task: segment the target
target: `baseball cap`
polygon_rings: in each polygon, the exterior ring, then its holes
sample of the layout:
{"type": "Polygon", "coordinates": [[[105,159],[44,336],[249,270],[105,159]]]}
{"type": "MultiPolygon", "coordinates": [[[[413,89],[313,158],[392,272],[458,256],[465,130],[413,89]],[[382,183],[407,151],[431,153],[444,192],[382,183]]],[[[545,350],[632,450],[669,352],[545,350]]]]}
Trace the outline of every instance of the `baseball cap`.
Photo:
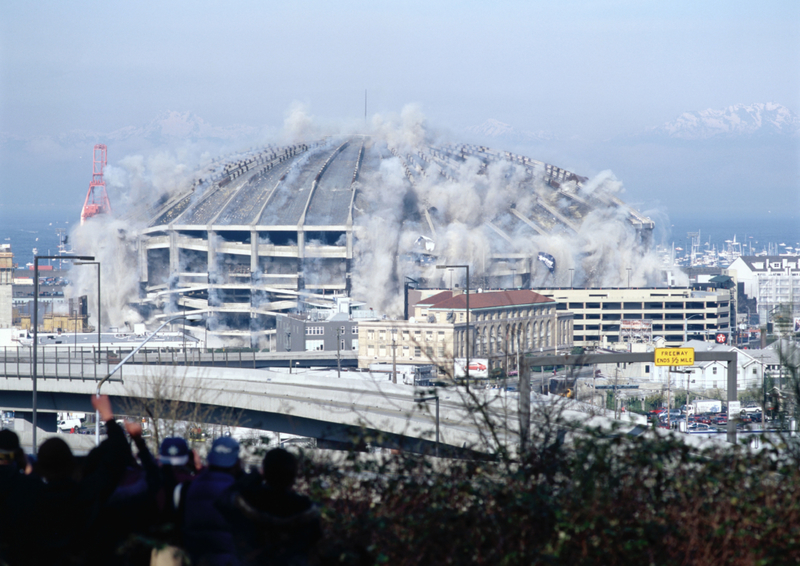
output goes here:
{"type": "Polygon", "coordinates": [[[179,466],[184,465],[188,462],[189,452],[188,446],[186,442],[183,438],[175,437],[169,437],[164,439],[161,445],[159,459],[162,464],[169,464],[175,466],[179,466]]]}
{"type": "Polygon", "coordinates": [[[207,455],[207,460],[209,465],[222,468],[228,468],[232,467],[237,463],[239,456],[239,443],[234,439],[230,437],[221,437],[214,440],[212,446],[207,455]]]}

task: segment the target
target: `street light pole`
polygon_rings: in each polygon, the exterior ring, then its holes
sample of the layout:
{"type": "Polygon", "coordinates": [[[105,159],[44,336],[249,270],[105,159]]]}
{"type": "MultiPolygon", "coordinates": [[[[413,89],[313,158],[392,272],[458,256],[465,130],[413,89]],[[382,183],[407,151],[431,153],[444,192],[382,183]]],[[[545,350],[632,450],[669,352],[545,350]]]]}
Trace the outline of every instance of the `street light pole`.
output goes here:
{"type": "MultiPolygon", "coordinates": [[[[182,314],[168,319],[164,322],[151,334],[135,348],[112,369],[98,384],[96,390],[96,394],[99,398],[101,394],[101,388],[104,383],[109,380],[114,373],[115,373],[130,359],[149,341],[156,336],[159,331],[167,325],[177,320],[186,319],[187,315],[182,314]]],[[[95,435],[96,445],[99,445],[99,411],[96,412],[95,435]]]]}
{"type": "MultiPolygon", "coordinates": [[[[704,313],[699,313],[684,318],[684,343],[688,342],[688,320],[699,316],[705,318],[704,313]]],[[[706,337],[706,330],[704,324],[703,336],[706,337]]]]}
{"type": "Polygon", "coordinates": [[[396,340],[397,328],[393,327],[391,330],[392,338],[392,380],[395,385],[397,383],[396,360],[396,340]]]}
{"type": "Polygon", "coordinates": [[[436,269],[445,269],[464,268],[466,271],[466,319],[465,350],[466,364],[465,371],[466,391],[469,392],[469,372],[470,350],[470,311],[469,294],[470,288],[469,265],[437,265],[436,269]]]}
{"type": "Polygon", "coordinates": [[[341,340],[340,329],[341,328],[337,327],[337,336],[336,340],[337,346],[337,378],[341,378],[341,370],[340,349],[340,344],[341,340]]]}
{"type": "MultiPolygon", "coordinates": [[[[37,455],[37,370],[38,334],[38,309],[39,287],[39,259],[59,259],[59,256],[34,256],[34,295],[32,319],[33,327],[33,359],[32,392],[32,451],[33,455],[37,455]]],[[[94,256],[78,256],[72,258],[79,260],[95,260],[94,256]]]]}
{"type": "Polygon", "coordinates": [[[97,266],[97,285],[98,289],[97,300],[98,320],[97,324],[98,354],[97,364],[100,365],[101,337],[101,267],[99,261],[80,261],[75,263],[75,265],[90,265],[92,264],[97,266]]]}

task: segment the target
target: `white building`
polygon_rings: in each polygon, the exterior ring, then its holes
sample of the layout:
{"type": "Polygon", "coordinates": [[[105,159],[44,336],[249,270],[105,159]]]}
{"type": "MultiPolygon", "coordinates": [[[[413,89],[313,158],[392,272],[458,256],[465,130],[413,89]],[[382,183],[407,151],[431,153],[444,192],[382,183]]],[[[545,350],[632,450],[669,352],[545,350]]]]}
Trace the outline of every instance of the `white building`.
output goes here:
{"type": "Polygon", "coordinates": [[[4,329],[11,328],[12,324],[12,293],[13,271],[13,253],[12,255],[10,244],[0,244],[0,328],[4,329]]]}
{"type": "Polygon", "coordinates": [[[800,316],[800,256],[779,255],[781,256],[743,256],[735,260],[727,269],[728,274],[742,284],[746,295],[757,300],[759,320],[760,326],[770,322],[769,315],[778,305],[792,305],[794,318],[800,316]]]}

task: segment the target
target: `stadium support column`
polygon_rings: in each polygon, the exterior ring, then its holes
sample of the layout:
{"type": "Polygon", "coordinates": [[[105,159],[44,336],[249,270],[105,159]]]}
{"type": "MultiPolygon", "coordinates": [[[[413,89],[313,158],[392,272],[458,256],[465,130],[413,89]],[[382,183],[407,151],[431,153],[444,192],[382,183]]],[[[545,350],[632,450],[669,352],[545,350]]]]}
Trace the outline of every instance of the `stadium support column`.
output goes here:
{"type": "Polygon", "coordinates": [[[207,258],[207,265],[208,269],[209,285],[217,285],[219,282],[218,266],[216,244],[216,232],[209,229],[207,232],[208,236],[207,249],[208,247],[207,258]]]}
{"type": "Polygon", "coordinates": [[[138,242],[138,257],[139,279],[139,297],[142,298],[146,295],[146,289],[149,278],[148,257],[147,249],[144,238],[139,235],[138,242]]]}
{"type": "Polygon", "coordinates": [[[298,259],[297,266],[298,270],[297,277],[297,290],[299,291],[305,289],[304,278],[305,238],[305,234],[301,226],[298,226],[297,236],[298,252],[298,259]]]}
{"type": "MultiPolygon", "coordinates": [[[[178,245],[178,239],[179,235],[176,231],[171,229],[169,232],[169,267],[168,288],[171,290],[177,289],[180,285],[180,251],[178,245]]],[[[167,307],[167,312],[177,308],[178,302],[178,293],[170,293],[168,296],[169,307],[167,307]]]]}
{"type": "Polygon", "coordinates": [[[250,346],[254,348],[258,348],[258,332],[260,328],[260,320],[256,310],[263,298],[258,286],[260,282],[260,275],[258,253],[259,243],[257,230],[251,230],[250,277],[250,346]]]}
{"type": "Polygon", "coordinates": [[[350,295],[352,286],[351,281],[353,250],[354,239],[353,234],[352,225],[349,225],[346,232],[346,249],[345,272],[345,291],[348,297],[350,295]]]}
{"type": "Polygon", "coordinates": [[[251,230],[251,244],[250,263],[250,267],[251,277],[259,271],[259,263],[258,252],[259,246],[258,235],[258,231],[254,230],[251,230]]]}
{"type": "Polygon", "coordinates": [[[169,230],[169,286],[171,290],[176,287],[180,269],[180,260],[178,244],[178,233],[174,230],[169,230]]]}

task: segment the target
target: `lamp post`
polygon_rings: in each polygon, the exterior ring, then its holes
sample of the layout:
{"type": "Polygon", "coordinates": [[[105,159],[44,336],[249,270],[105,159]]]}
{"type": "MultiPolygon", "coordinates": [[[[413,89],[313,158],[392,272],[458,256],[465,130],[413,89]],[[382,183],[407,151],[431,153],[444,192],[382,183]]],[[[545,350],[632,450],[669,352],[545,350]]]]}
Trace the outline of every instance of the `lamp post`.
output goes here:
{"type": "Polygon", "coordinates": [[[438,457],[439,455],[440,431],[440,420],[439,399],[438,395],[433,395],[435,396],[415,398],[415,402],[419,403],[426,402],[431,400],[435,400],[436,406],[436,435],[435,456],[438,457]]]}
{"type": "Polygon", "coordinates": [[[97,326],[98,352],[97,363],[100,364],[101,340],[101,267],[99,261],[79,261],[74,263],[77,265],[97,265],[97,301],[98,319],[97,326]]]}
{"type": "Polygon", "coordinates": [[[466,332],[465,336],[466,358],[465,373],[466,389],[469,393],[469,371],[470,349],[470,342],[469,338],[470,332],[470,321],[469,298],[470,282],[468,265],[437,265],[435,269],[449,269],[462,268],[466,270],[466,332]]]}
{"type": "MultiPolygon", "coordinates": [[[[186,319],[187,315],[182,314],[168,319],[164,322],[151,334],[146,338],[113,368],[98,384],[96,390],[96,394],[99,398],[101,394],[101,388],[104,383],[109,380],[114,373],[115,373],[131,358],[149,341],[156,336],[159,331],[167,325],[177,320],[186,319]]],[[[99,424],[100,420],[99,415],[99,411],[96,412],[95,435],[96,445],[99,445],[99,424]]]]}
{"type": "MultiPolygon", "coordinates": [[[[684,343],[688,342],[688,320],[698,317],[703,317],[705,320],[705,313],[697,313],[699,314],[694,314],[684,318],[684,343]]],[[[703,336],[705,337],[705,326],[704,324],[703,336]]]]}
{"type": "Polygon", "coordinates": [[[341,378],[341,369],[340,348],[340,344],[341,340],[340,329],[341,328],[337,327],[337,335],[336,339],[337,349],[337,378],[341,378]]]}
{"type": "Polygon", "coordinates": [[[397,383],[396,362],[396,340],[397,328],[393,327],[391,330],[392,338],[392,380],[395,385],[397,383]]]}
{"type": "MultiPolygon", "coordinates": [[[[33,364],[32,387],[32,454],[37,455],[37,363],[38,341],[38,309],[39,287],[39,259],[59,259],[59,256],[34,256],[34,295],[32,319],[33,325],[33,364]]],[[[89,261],[95,259],[94,256],[77,256],[72,259],[89,261]]]]}

